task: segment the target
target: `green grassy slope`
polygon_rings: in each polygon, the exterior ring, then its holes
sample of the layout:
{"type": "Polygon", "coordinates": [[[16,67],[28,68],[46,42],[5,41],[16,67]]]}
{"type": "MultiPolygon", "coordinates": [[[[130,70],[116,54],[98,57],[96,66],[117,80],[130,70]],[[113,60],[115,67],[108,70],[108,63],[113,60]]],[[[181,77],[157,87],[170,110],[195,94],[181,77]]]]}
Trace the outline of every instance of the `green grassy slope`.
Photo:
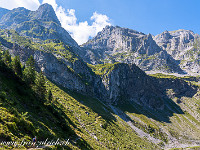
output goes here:
{"type": "MultiPolygon", "coordinates": [[[[200,87],[199,81],[199,77],[183,77],[183,78],[165,75],[157,74],[159,75],[151,75],[157,78],[164,78],[184,80],[185,81],[192,85],[198,86],[197,89],[197,93],[190,97],[183,96],[177,97],[175,96],[170,99],[165,99],[165,109],[162,111],[156,111],[148,110],[136,105],[119,106],[134,122],[136,126],[144,131],[154,137],[162,140],[165,144],[164,148],[173,148],[171,147],[184,148],[199,145],[200,137],[200,121],[199,117],[200,113],[199,109],[200,107],[200,98],[199,85],[200,87]]],[[[166,89],[166,95],[172,95],[176,92],[172,89],[166,89]]]]}
{"type": "MultiPolygon", "coordinates": [[[[157,147],[155,145],[141,139],[136,134],[124,121],[111,112],[112,111],[98,100],[65,90],[60,89],[60,88],[46,79],[46,83],[47,89],[51,89],[54,97],[53,101],[50,103],[45,100],[40,100],[31,87],[28,86],[9,69],[6,67],[1,67],[0,70],[0,133],[0,141],[21,141],[24,139],[27,141],[31,141],[34,136],[37,136],[39,141],[45,140],[47,138],[52,140],[61,139],[61,140],[70,139],[70,144],[63,148],[70,149],[126,149],[130,148],[139,149],[153,149],[157,147]]],[[[7,148],[12,148],[12,146],[8,146],[7,148]]]]}

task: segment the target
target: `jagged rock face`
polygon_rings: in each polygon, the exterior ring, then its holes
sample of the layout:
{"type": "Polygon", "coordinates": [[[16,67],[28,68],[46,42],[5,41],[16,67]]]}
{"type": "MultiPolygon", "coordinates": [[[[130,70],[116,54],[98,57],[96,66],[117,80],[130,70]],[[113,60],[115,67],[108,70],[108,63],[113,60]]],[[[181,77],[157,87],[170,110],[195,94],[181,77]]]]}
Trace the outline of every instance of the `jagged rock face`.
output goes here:
{"type": "Polygon", "coordinates": [[[109,95],[109,102],[112,104],[122,104],[128,102],[134,102],[145,107],[151,108],[154,109],[162,109],[164,108],[164,104],[162,98],[163,96],[161,92],[158,87],[154,84],[150,77],[148,76],[140,69],[135,65],[121,64],[116,64],[113,69],[107,77],[108,77],[107,82],[104,82],[104,85],[109,88],[107,88],[109,95]]]}
{"type": "Polygon", "coordinates": [[[189,84],[190,83],[183,81],[185,80],[180,79],[164,78],[159,78],[161,79],[156,78],[152,78],[153,82],[158,86],[159,86],[159,90],[163,92],[161,93],[166,93],[165,96],[170,99],[175,97],[179,98],[184,97],[191,97],[195,95],[197,91],[197,87],[189,84]]]}
{"type": "Polygon", "coordinates": [[[43,4],[35,11],[31,11],[21,7],[19,8],[14,9],[10,11],[3,16],[0,21],[0,28],[7,29],[13,29],[17,31],[20,35],[27,36],[31,38],[38,38],[42,40],[53,39],[57,39],[62,40],[65,44],[73,46],[78,47],[78,45],[75,41],[64,28],[62,28],[60,23],[51,5],[47,4],[43,4]]]}
{"type": "Polygon", "coordinates": [[[115,62],[119,62],[131,64],[135,63],[137,65],[144,71],[150,71],[173,72],[177,72],[181,73],[182,71],[178,66],[179,62],[175,61],[169,54],[157,45],[153,38],[151,34],[146,35],[143,33],[135,31],[130,29],[110,26],[106,26],[103,31],[98,33],[98,35],[91,40],[84,44],[83,45],[85,52],[82,56],[86,62],[95,64],[104,62],[108,62],[112,63],[115,62]]]}
{"type": "Polygon", "coordinates": [[[134,36],[135,37],[143,36],[144,34],[133,30],[123,29],[111,26],[112,27],[107,26],[107,27],[103,29],[103,31],[98,33],[96,37],[93,39],[88,41],[84,46],[89,48],[96,49],[104,49],[108,51],[112,51],[114,52],[122,50],[131,50],[132,48],[131,42],[134,36]],[[129,35],[131,36],[126,36],[129,35]],[[126,38],[126,42],[125,40],[126,38]]]}
{"type": "Polygon", "coordinates": [[[155,37],[154,39],[159,46],[160,46],[170,54],[175,59],[179,59],[183,56],[185,52],[193,47],[194,41],[196,35],[191,31],[187,30],[178,30],[176,31],[166,31],[156,36],[155,37]]]}
{"type": "Polygon", "coordinates": [[[138,31],[118,27],[108,26],[101,31],[103,32],[99,32],[97,36],[90,40],[86,43],[82,45],[85,52],[84,54],[80,54],[85,61],[89,63],[95,64],[108,62],[109,63],[118,62],[131,64],[135,64],[140,67],[144,71],[151,71],[173,73],[184,73],[192,74],[200,72],[200,36],[188,30],[166,31],[154,37],[153,38],[150,34],[146,35],[138,31]]]}
{"type": "Polygon", "coordinates": [[[102,77],[105,82],[103,82],[107,90],[109,97],[109,98],[105,100],[110,103],[115,105],[119,105],[128,102],[136,103],[142,106],[153,109],[158,109],[163,110],[165,106],[164,100],[168,100],[167,101],[172,98],[177,97],[178,99],[182,97],[192,97],[197,91],[197,87],[189,84],[189,83],[184,81],[184,80],[169,78],[157,78],[146,75],[141,69],[134,64],[131,65],[118,63],[119,64],[115,64],[113,70],[109,71],[111,72],[102,77]]]}
{"type": "Polygon", "coordinates": [[[161,50],[154,41],[151,35],[146,35],[140,32],[133,30],[125,28],[116,27],[110,26],[106,26],[103,30],[103,31],[98,33],[97,36],[87,42],[84,46],[85,47],[93,49],[104,49],[104,51],[110,54],[125,52],[137,52],[140,54],[147,54],[148,56],[161,51],[161,50]]]}
{"type": "Polygon", "coordinates": [[[86,89],[86,85],[79,81],[78,77],[74,75],[72,71],[69,70],[65,64],[59,61],[58,60],[53,54],[37,50],[33,50],[28,48],[20,47],[19,45],[15,44],[14,45],[11,43],[1,38],[0,37],[0,41],[4,47],[10,49],[10,53],[13,55],[20,56],[21,61],[24,63],[26,62],[31,55],[34,56],[35,62],[36,62],[36,66],[38,71],[43,70],[46,76],[56,83],[61,85],[72,90],[83,91],[87,90],[86,89]]]}
{"type": "Polygon", "coordinates": [[[155,37],[154,39],[158,45],[175,59],[181,61],[180,66],[182,69],[189,73],[191,72],[195,73],[199,73],[200,72],[199,57],[200,59],[199,52],[200,52],[199,41],[200,36],[189,30],[185,30],[181,29],[182,30],[172,31],[166,31],[156,36],[155,37]]]}

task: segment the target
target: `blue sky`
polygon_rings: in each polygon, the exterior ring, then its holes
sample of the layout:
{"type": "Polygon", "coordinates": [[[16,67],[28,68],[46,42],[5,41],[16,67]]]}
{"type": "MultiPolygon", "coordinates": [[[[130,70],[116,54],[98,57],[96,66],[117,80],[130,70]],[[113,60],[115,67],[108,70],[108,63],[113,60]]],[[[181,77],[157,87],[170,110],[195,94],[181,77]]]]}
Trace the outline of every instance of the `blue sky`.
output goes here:
{"type": "Polygon", "coordinates": [[[198,0],[138,0],[83,0],[85,1],[77,0],[57,0],[57,3],[61,5],[67,9],[76,9],[76,15],[79,21],[83,21],[86,20],[90,21],[89,19],[93,12],[96,11],[99,13],[107,15],[111,20],[112,24],[137,30],[146,33],[150,33],[154,35],[158,34],[166,30],[171,31],[171,30],[184,29],[192,30],[197,33],[200,33],[200,1],[198,0]]]}
{"type": "Polygon", "coordinates": [[[198,0],[136,0],[5,0],[0,0],[0,7],[4,6],[10,9],[13,7],[21,6],[21,5],[30,9],[35,10],[38,6],[40,4],[47,2],[53,5],[57,13],[56,13],[63,26],[67,31],[71,33],[72,37],[80,44],[84,43],[87,39],[92,37],[106,25],[109,24],[116,25],[136,30],[142,32],[146,34],[150,33],[156,35],[166,30],[170,31],[174,30],[183,29],[191,30],[196,33],[200,34],[200,8],[200,1],[198,0]],[[63,12],[60,13],[59,5],[61,6],[63,12]],[[90,18],[93,16],[93,19],[90,18]]]}

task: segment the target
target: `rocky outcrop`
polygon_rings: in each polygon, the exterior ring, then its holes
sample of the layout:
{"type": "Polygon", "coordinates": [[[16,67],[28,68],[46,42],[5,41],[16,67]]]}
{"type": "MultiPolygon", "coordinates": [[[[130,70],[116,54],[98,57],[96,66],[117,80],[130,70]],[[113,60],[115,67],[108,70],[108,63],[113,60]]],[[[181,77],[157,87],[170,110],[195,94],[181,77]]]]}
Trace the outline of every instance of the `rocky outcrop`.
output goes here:
{"type": "Polygon", "coordinates": [[[179,62],[173,59],[167,52],[157,45],[153,38],[151,34],[146,35],[143,33],[133,30],[116,26],[117,27],[110,26],[106,26],[102,31],[97,34],[97,36],[90,40],[86,43],[82,45],[84,47],[85,53],[83,56],[84,60],[90,63],[97,64],[95,63],[109,62],[113,63],[114,62],[119,62],[131,64],[135,63],[137,65],[144,71],[152,71],[172,72],[176,72],[183,73],[181,69],[178,66],[179,62]]]}
{"type": "Polygon", "coordinates": [[[163,96],[158,86],[156,86],[149,76],[148,76],[140,69],[135,65],[121,64],[116,64],[113,69],[108,76],[108,81],[106,86],[108,86],[109,98],[110,102],[113,104],[122,104],[128,102],[134,102],[145,107],[151,108],[154,109],[164,109],[164,103],[162,98],[163,96]]]}
{"type": "Polygon", "coordinates": [[[197,92],[198,88],[196,86],[192,85],[184,80],[185,79],[171,78],[155,78],[153,77],[152,79],[153,83],[157,85],[158,86],[160,91],[162,91],[162,92],[164,96],[163,98],[167,98],[172,99],[170,98],[175,98],[175,97],[179,99],[179,98],[184,97],[190,97],[190,98],[194,96],[197,92]]]}
{"type": "Polygon", "coordinates": [[[166,31],[156,36],[155,37],[154,39],[158,45],[162,47],[162,49],[166,50],[173,58],[177,60],[182,58],[182,60],[184,56],[183,56],[186,51],[192,49],[193,47],[194,41],[197,36],[192,31],[186,30],[179,30],[175,31],[166,31]]]}
{"type": "Polygon", "coordinates": [[[146,75],[144,71],[143,71],[138,67],[134,64],[125,64],[117,63],[108,73],[106,72],[102,77],[101,75],[105,87],[106,87],[109,97],[106,101],[113,105],[120,105],[124,103],[136,103],[143,107],[160,110],[163,110],[165,106],[165,101],[170,101],[170,99],[177,98],[177,102],[180,103],[182,97],[187,97],[192,98],[197,92],[198,88],[195,86],[181,79],[175,78],[161,78],[153,77],[146,75]]]}
{"type": "Polygon", "coordinates": [[[97,34],[97,36],[90,40],[82,46],[95,50],[97,49],[101,49],[104,50],[104,53],[108,53],[111,55],[116,53],[133,52],[137,52],[139,56],[140,55],[144,55],[146,54],[147,56],[152,55],[161,51],[160,47],[157,45],[153,39],[151,34],[146,35],[143,33],[133,30],[125,28],[121,28],[117,26],[116,27],[110,26],[106,26],[102,31],[97,34]]]}
{"type": "Polygon", "coordinates": [[[166,31],[156,36],[155,37],[154,39],[158,45],[175,59],[180,61],[180,66],[185,72],[190,73],[199,73],[200,71],[199,59],[200,57],[199,55],[200,51],[199,43],[200,36],[189,30],[185,30],[181,29],[182,30],[172,31],[166,31]]]}
{"type": "Polygon", "coordinates": [[[17,26],[17,25],[21,23],[29,20],[29,17],[28,16],[31,11],[26,9],[22,7],[18,7],[20,8],[16,8],[12,10],[7,13],[1,18],[0,23],[1,28],[13,28],[17,26]]]}
{"type": "Polygon", "coordinates": [[[32,20],[40,20],[44,22],[54,22],[59,25],[61,26],[61,24],[56,15],[54,10],[51,5],[44,3],[46,4],[41,5],[37,10],[32,12],[31,14],[30,12],[30,16],[32,20]]]}

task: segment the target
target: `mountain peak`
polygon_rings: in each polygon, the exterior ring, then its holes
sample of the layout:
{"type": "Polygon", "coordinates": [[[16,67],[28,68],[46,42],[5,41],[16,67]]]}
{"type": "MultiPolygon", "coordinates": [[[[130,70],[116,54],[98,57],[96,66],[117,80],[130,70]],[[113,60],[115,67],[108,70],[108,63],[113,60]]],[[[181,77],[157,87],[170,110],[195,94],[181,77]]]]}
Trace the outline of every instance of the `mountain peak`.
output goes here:
{"type": "Polygon", "coordinates": [[[60,25],[61,25],[61,24],[58,19],[53,8],[50,4],[45,3],[45,4],[40,5],[40,8],[39,6],[38,10],[35,11],[33,15],[33,19],[40,19],[46,21],[52,21],[60,25]]]}
{"type": "Polygon", "coordinates": [[[45,3],[41,5],[40,5],[38,9],[39,11],[39,9],[48,10],[53,10],[53,9],[52,5],[48,4],[49,3],[45,3]]]}
{"type": "Polygon", "coordinates": [[[125,28],[118,26],[116,26],[108,25],[104,27],[102,31],[99,32],[95,38],[94,36],[94,39],[101,38],[99,37],[104,37],[106,38],[114,34],[120,36],[120,35],[123,36],[141,36],[145,35],[144,33],[136,31],[137,30],[128,29],[130,28],[125,28]]]}

